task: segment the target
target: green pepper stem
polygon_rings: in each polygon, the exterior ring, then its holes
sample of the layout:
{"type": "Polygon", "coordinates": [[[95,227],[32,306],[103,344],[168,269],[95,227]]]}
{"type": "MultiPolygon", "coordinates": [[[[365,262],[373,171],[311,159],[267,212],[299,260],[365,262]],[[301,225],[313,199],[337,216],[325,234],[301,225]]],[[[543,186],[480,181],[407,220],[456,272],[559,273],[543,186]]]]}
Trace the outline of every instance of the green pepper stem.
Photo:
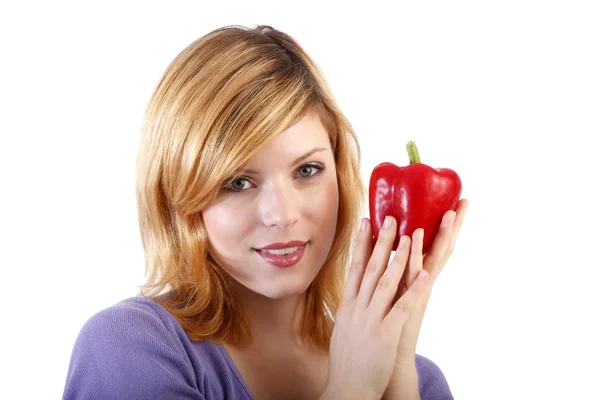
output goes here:
{"type": "Polygon", "coordinates": [[[406,148],[408,152],[410,164],[421,163],[421,161],[419,153],[416,145],[414,141],[409,141],[406,146],[406,148]]]}

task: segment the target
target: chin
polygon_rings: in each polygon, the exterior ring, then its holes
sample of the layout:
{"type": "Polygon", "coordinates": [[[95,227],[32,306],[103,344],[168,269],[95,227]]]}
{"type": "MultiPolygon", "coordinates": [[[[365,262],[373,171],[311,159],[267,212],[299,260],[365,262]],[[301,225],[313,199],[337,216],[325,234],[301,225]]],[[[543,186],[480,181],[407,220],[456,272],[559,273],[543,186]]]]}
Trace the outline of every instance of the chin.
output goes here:
{"type": "Polygon", "coordinates": [[[257,288],[257,290],[249,289],[263,296],[274,300],[301,295],[307,291],[309,284],[300,285],[298,284],[292,286],[283,284],[276,287],[273,285],[272,287],[261,290],[257,288]]]}

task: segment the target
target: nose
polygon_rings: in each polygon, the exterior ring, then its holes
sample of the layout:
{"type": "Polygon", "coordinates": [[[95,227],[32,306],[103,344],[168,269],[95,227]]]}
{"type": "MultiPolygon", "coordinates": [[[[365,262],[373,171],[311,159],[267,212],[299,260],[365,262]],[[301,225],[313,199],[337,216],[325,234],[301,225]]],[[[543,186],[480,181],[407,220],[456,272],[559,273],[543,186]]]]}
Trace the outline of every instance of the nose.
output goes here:
{"type": "Polygon", "coordinates": [[[264,188],[260,201],[260,211],[263,222],[267,227],[274,227],[285,228],[291,226],[300,219],[300,213],[298,193],[291,182],[276,182],[264,188]]]}

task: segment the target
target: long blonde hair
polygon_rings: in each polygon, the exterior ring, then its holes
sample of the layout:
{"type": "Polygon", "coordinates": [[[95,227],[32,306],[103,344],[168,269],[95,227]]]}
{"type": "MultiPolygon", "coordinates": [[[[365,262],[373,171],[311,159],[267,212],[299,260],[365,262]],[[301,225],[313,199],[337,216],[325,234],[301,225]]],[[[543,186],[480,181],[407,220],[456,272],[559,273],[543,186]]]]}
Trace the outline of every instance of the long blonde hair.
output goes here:
{"type": "Polygon", "coordinates": [[[308,289],[301,334],[304,341],[324,350],[328,349],[333,323],[327,312],[335,316],[339,305],[366,192],[360,173],[360,147],[352,127],[337,106],[323,76],[314,62],[291,36],[267,26],[248,27],[226,26],[215,30],[193,42],[177,55],[165,71],[151,97],[144,118],[137,165],[136,190],[139,224],[145,256],[147,283],[141,287],[141,295],[156,300],[175,317],[191,340],[206,340],[243,346],[252,341],[247,318],[232,298],[225,274],[210,254],[201,212],[219,192],[224,182],[242,169],[249,159],[273,138],[293,125],[309,112],[316,112],[329,134],[336,165],[340,200],[335,238],[324,265],[308,289]]]}

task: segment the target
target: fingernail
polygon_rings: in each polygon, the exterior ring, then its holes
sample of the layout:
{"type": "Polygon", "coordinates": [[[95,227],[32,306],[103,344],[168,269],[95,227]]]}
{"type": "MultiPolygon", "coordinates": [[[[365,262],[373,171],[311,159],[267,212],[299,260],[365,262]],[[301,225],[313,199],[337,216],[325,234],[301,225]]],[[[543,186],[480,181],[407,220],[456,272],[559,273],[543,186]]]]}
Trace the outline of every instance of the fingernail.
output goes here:
{"type": "Polygon", "coordinates": [[[392,220],[388,215],[383,221],[383,229],[386,229],[390,227],[391,224],[392,226],[392,220]]]}
{"type": "Polygon", "coordinates": [[[453,211],[447,214],[444,220],[444,226],[448,226],[452,224],[454,221],[456,213],[453,211]]]}
{"type": "Polygon", "coordinates": [[[390,216],[386,216],[386,217],[384,221],[383,228],[387,229],[388,228],[391,226],[392,220],[391,222],[391,218],[390,216]]]}
{"type": "Polygon", "coordinates": [[[405,248],[407,243],[408,239],[405,235],[402,235],[400,239],[398,248],[401,249],[405,248]]]}
{"type": "Polygon", "coordinates": [[[367,219],[365,218],[363,218],[360,225],[360,230],[361,232],[366,230],[367,226],[367,219]]]}
{"type": "Polygon", "coordinates": [[[428,274],[426,270],[421,270],[418,276],[417,275],[417,280],[421,280],[426,278],[428,274]]]}

